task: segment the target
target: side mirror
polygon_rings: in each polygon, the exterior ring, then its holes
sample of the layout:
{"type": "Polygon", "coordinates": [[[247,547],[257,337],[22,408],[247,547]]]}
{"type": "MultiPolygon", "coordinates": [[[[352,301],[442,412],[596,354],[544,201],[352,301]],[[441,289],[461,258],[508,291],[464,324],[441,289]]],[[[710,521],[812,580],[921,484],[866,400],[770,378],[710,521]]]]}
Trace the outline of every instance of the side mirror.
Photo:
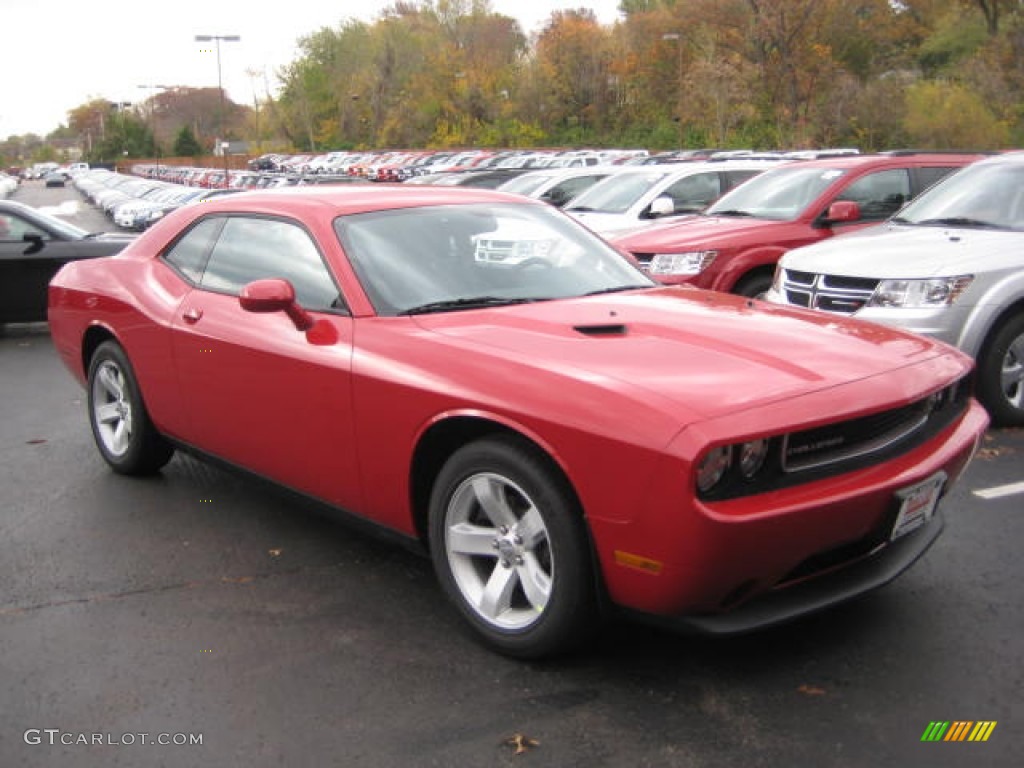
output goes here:
{"type": "Polygon", "coordinates": [[[656,199],[651,203],[649,217],[656,218],[671,215],[675,213],[675,204],[673,199],[667,196],[663,196],[656,199]]]}
{"type": "Polygon", "coordinates": [[[239,303],[243,310],[255,313],[270,313],[282,311],[291,319],[297,330],[307,332],[314,324],[312,317],[296,302],[294,289],[289,281],[279,278],[269,278],[250,282],[244,286],[239,295],[239,303]]]}
{"type": "Polygon", "coordinates": [[[30,244],[28,248],[23,253],[23,255],[31,255],[40,252],[44,247],[45,242],[43,236],[36,232],[28,232],[23,235],[23,241],[30,244]]]}
{"type": "Polygon", "coordinates": [[[827,223],[838,223],[858,221],[861,219],[861,212],[859,204],[853,201],[835,201],[829,208],[825,217],[827,223]]]}

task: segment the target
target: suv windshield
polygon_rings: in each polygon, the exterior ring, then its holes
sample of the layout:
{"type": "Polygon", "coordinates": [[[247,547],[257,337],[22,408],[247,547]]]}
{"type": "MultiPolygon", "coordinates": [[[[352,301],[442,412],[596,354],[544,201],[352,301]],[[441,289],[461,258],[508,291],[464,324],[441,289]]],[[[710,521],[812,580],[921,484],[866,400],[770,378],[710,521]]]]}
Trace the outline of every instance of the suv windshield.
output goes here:
{"type": "Polygon", "coordinates": [[[964,168],[929,190],[903,210],[894,221],[898,223],[940,226],[991,228],[1024,231],[1024,163],[990,164],[984,163],[964,168]]]}
{"type": "Polygon", "coordinates": [[[566,210],[574,211],[610,213],[625,213],[649,190],[668,173],[663,170],[652,170],[648,172],[614,174],[610,177],[596,184],[578,196],[566,210]]]}
{"type": "Polygon", "coordinates": [[[788,167],[771,170],[751,179],[724,196],[704,213],[710,216],[749,216],[772,220],[787,221],[795,219],[832,184],[846,172],[841,169],[824,167],[788,167]]]}

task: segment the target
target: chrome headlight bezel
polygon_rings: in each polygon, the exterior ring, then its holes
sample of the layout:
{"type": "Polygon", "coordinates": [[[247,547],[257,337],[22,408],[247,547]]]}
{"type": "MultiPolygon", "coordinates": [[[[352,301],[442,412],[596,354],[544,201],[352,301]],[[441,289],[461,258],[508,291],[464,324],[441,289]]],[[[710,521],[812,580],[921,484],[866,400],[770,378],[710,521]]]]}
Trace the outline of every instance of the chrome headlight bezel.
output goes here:
{"type": "Polygon", "coordinates": [[[649,273],[653,275],[680,276],[688,276],[697,275],[706,270],[714,261],[717,256],[718,252],[714,250],[671,253],[673,252],[653,253],[648,268],[649,273]]]}
{"type": "Polygon", "coordinates": [[[916,279],[884,279],[880,281],[865,306],[869,307],[914,309],[950,306],[965,292],[974,279],[974,275],[960,275],[958,276],[916,279]]]}

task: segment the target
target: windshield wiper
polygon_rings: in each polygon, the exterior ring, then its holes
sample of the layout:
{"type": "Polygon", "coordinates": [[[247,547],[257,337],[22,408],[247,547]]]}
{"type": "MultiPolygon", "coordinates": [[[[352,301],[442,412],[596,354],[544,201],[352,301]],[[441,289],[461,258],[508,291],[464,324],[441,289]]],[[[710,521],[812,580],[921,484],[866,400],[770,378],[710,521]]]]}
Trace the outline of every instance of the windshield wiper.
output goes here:
{"type": "Polygon", "coordinates": [[[511,305],[531,302],[535,299],[521,298],[504,298],[492,296],[481,296],[477,297],[469,297],[431,302],[404,310],[397,314],[402,315],[426,314],[456,310],[511,305]]]}
{"type": "Polygon", "coordinates": [[[712,213],[708,213],[708,215],[715,216],[748,217],[752,217],[754,214],[748,211],[737,209],[728,209],[726,210],[715,211],[712,213]]]}
{"type": "Polygon", "coordinates": [[[591,296],[621,292],[632,290],[643,289],[655,287],[653,284],[635,284],[631,285],[627,285],[617,286],[595,290],[582,294],[584,296],[591,296]]]}
{"type": "Polygon", "coordinates": [[[923,220],[915,223],[926,226],[931,225],[945,226],[966,227],[999,228],[997,224],[983,220],[966,217],[949,217],[945,218],[940,218],[923,220]]]}

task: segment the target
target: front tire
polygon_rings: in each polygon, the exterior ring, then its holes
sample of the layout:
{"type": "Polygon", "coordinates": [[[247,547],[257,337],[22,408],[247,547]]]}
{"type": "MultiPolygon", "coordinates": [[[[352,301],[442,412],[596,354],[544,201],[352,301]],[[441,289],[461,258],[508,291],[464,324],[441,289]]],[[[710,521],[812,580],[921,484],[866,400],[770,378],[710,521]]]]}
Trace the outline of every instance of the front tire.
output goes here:
{"type": "Polygon", "coordinates": [[[130,475],[143,475],[155,473],[171,459],[174,449],[155,429],[145,408],[133,369],[122,347],[114,341],[106,341],[98,346],[90,361],[88,376],[88,408],[94,440],[102,457],[115,472],[130,475]]]}
{"type": "Polygon", "coordinates": [[[580,642],[597,621],[594,575],[583,517],[567,483],[539,452],[521,440],[505,437],[484,439],[465,446],[452,455],[439,474],[431,496],[429,532],[432,559],[442,588],[485,643],[502,653],[519,658],[538,658],[566,651],[580,642]]]}
{"type": "Polygon", "coordinates": [[[1002,323],[978,358],[978,397],[986,408],[995,424],[1001,426],[1024,426],[1024,314],[1020,314],[1002,323]]]}

